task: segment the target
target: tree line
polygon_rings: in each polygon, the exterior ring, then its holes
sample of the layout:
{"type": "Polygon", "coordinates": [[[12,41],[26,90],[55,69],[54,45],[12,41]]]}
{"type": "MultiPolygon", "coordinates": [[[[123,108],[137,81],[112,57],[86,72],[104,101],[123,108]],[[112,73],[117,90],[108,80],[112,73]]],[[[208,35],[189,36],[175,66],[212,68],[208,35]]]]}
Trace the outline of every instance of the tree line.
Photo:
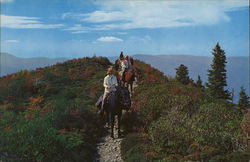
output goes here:
{"type": "MultiPolygon", "coordinates": [[[[213,59],[211,66],[211,69],[208,70],[208,80],[206,84],[205,82],[205,87],[203,84],[200,76],[198,74],[198,80],[197,78],[196,83],[191,77],[190,79],[189,74],[188,67],[182,64],[177,68],[176,69],[176,77],[175,75],[176,80],[182,83],[183,84],[190,84],[196,87],[202,88],[205,91],[210,95],[218,99],[231,100],[233,101],[234,95],[234,90],[231,92],[224,88],[228,85],[227,84],[226,78],[227,78],[226,62],[227,64],[225,52],[218,43],[217,43],[213,50],[212,49],[213,59]]],[[[250,97],[247,95],[246,90],[242,85],[239,94],[238,107],[241,109],[246,109],[250,108],[250,97]]]]}

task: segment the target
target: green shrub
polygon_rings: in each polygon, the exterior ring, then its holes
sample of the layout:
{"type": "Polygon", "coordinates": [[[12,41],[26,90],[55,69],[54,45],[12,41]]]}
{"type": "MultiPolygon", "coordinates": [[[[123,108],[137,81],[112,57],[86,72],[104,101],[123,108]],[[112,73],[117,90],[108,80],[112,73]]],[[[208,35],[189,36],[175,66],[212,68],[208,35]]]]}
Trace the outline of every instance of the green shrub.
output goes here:
{"type": "Polygon", "coordinates": [[[187,150],[189,146],[192,142],[192,138],[190,136],[190,132],[183,125],[185,124],[185,120],[181,121],[178,122],[180,123],[174,123],[176,122],[165,118],[161,118],[155,122],[152,123],[149,129],[149,135],[153,145],[154,150],[159,153],[163,155],[166,154],[184,154],[187,150]]]}
{"type": "Polygon", "coordinates": [[[239,110],[235,109],[234,109],[228,105],[223,102],[221,103],[213,103],[202,105],[199,110],[195,115],[192,120],[192,131],[194,134],[196,142],[200,143],[202,145],[217,147],[226,152],[232,150],[236,147],[234,142],[239,134],[240,130],[240,124],[242,115],[241,114],[239,110]]]}
{"type": "Polygon", "coordinates": [[[137,134],[131,134],[127,136],[126,137],[122,142],[121,145],[121,149],[122,157],[125,161],[130,162],[139,161],[137,162],[142,162],[146,161],[146,159],[144,153],[145,152],[144,147],[145,144],[143,138],[137,134]]]}

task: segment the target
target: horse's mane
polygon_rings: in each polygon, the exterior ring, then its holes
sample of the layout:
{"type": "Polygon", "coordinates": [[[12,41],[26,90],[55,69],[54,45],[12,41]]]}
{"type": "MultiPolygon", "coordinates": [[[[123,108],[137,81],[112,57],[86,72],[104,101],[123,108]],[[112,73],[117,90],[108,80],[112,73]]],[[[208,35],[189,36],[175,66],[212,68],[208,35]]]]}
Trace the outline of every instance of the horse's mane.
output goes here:
{"type": "Polygon", "coordinates": [[[119,60],[118,58],[115,62],[115,70],[117,71],[119,68],[119,60]]]}

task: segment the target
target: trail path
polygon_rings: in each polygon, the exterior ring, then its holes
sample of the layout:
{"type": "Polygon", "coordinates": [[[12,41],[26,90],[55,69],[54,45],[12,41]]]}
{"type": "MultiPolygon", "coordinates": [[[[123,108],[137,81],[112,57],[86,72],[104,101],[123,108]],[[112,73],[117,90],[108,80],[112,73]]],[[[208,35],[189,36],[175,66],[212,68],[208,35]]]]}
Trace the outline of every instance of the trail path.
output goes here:
{"type": "Polygon", "coordinates": [[[111,138],[110,136],[110,132],[106,132],[105,136],[101,138],[97,144],[97,147],[98,151],[96,155],[96,159],[95,162],[123,162],[121,155],[121,143],[123,139],[124,138],[117,138],[118,135],[116,130],[114,131],[115,135],[115,139],[111,138]]]}
{"type": "MultiPolygon", "coordinates": [[[[111,138],[110,135],[110,130],[108,127],[104,136],[98,141],[97,146],[97,150],[98,150],[95,157],[95,162],[123,162],[121,155],[121,143],[123,139],[124,138],[117,138],[118,136],[117,130],[115,125],[114,134],[115,139],[111,138]]],[[[133,85],[134,88],[138,86],[138,85],[135,81],[133,85]]],[[[115,120],[117,121],[117,119],[115,120]]],[[[115,123],[117,124],[117,122],[115,123]]],[[[122,130],[121,131],[122,133],[122,130]]]]}

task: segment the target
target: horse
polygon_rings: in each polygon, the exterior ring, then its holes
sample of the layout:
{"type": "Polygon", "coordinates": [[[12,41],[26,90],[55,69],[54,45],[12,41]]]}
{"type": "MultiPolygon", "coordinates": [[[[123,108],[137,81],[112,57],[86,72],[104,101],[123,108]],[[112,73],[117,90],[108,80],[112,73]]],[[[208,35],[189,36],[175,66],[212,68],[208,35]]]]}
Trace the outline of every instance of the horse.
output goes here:
{"type": "MultiPolygon", "coordinates": [[[[123,73],[119,72],[118,77],[119,84],[121,84],[126,85],[130,87],[130,91],[132,94],[133,86],[133,82],[135,81],[135,77],[138,77],[137,70],[133,67],[128,69],[125,72],[125,76],[126,77],[122,78],[122,74],[123,73]]],[[[118,58],[115,62],[115,69],[118,70],[120,65],[120,62],[118,58]]],[[[131,65],[133,65],[132,63],[133,63],[132,59],[133,60],[131,57],[130,61],[131,61],[131,65]]]]}
{"type": "MultiPolygon", "coordinates": [[[[118,138],[122,137],[121,136],[121,133],[120,128],[121,124],[122,110],[125,109],[129,109],[131,106],[131,102],[130,95],[129,91],[127,87],[122,87],[118,86],[116,91],[111,93],[107,98],[107,103],[104,104],[104,111],[106,112],[107,122],[109,122],[111,125],[111,137],[114,138],[114,130],[115,116],[118,116],[118,138]]],[[[101,104],[97,102],[96,106],[101,104]]],[[[101,97],[98,99],[101,99],[102,95],[101,97]]]]}

